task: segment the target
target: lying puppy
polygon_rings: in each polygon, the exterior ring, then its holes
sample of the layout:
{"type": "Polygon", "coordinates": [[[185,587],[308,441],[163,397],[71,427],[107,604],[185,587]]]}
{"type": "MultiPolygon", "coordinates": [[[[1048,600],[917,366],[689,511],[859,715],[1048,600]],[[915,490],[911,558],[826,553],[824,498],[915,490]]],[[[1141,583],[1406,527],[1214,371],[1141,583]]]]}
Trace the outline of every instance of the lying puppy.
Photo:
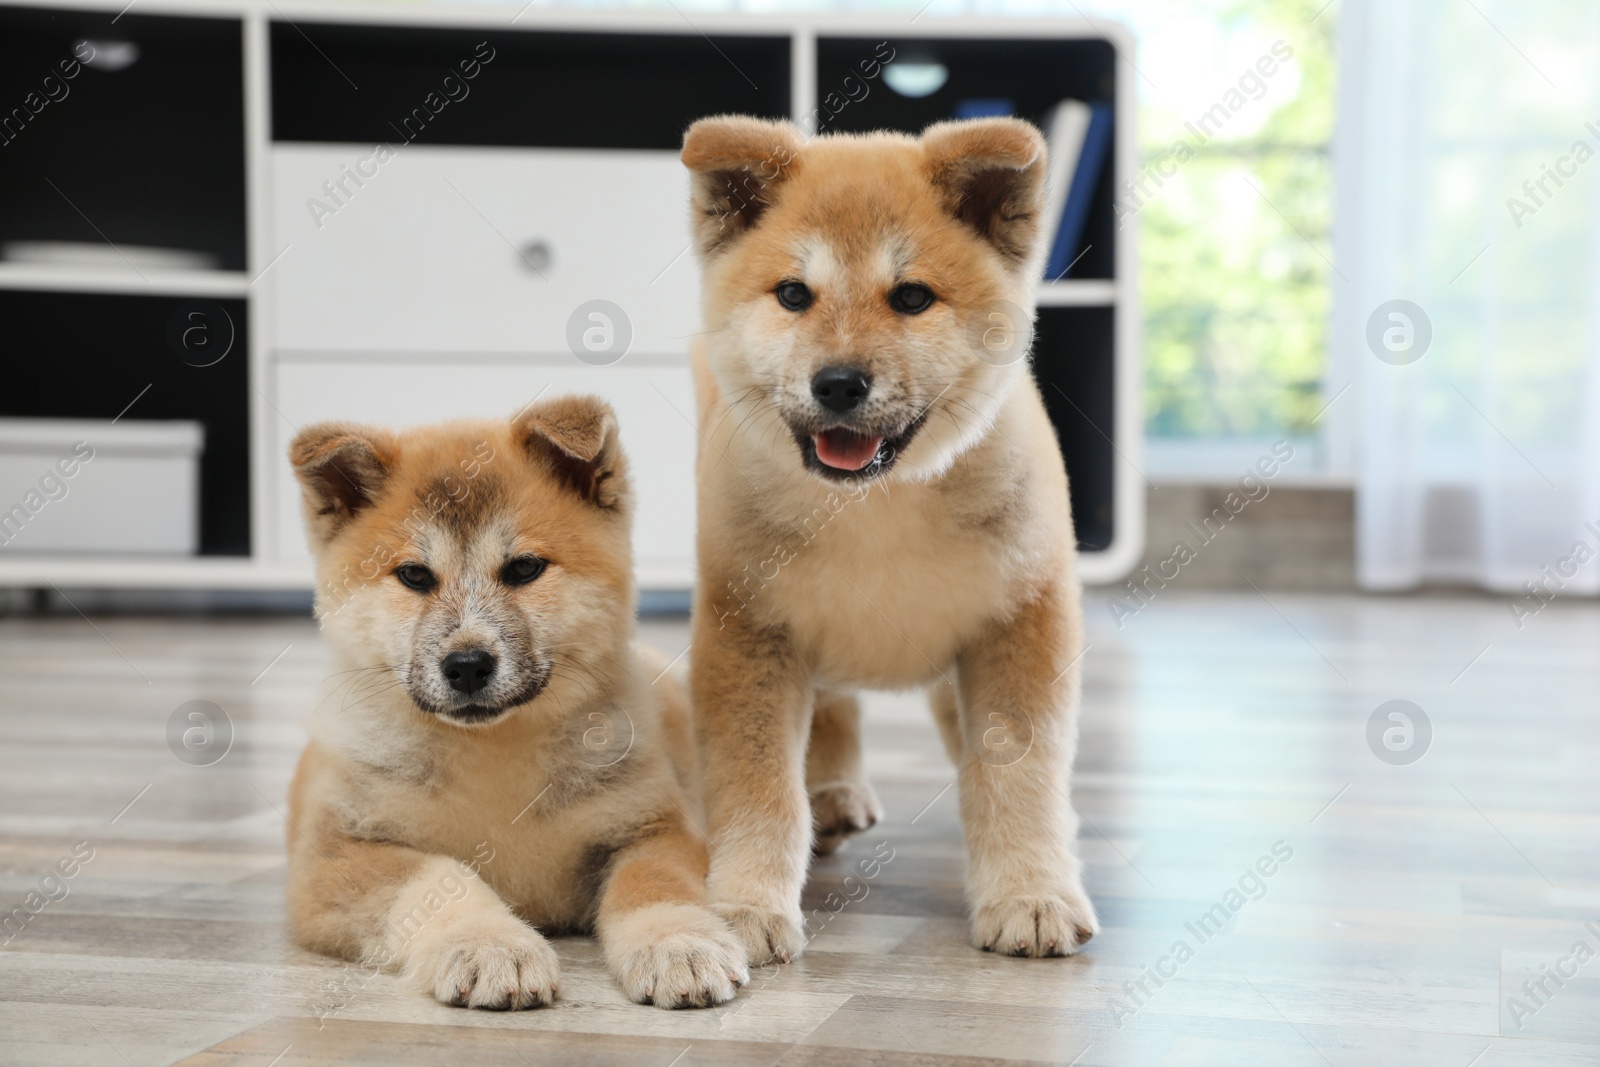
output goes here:
{"type": "Polygon", "coordinates": [[[855,688],[930,685],[944,743],[959,767],[960,803],[969,857],[970,934],[975,946],[1020,956],[1073,954],[1098,928],[1075,853],[1076,818],[1066,792],[1075,751],[1081,620],[1067,479],[1056,438],[1026,360],[1040,255],[1045,149],[1037,129],[1013,118],[935,124],[919,138],[887,133],[802,140],[791,126],[737,117],[697,121],[686,134],[681,158],[693,173],[693,220],[702,264],[705,338],[696,365],[704,443],[698,459],[699,573],[690,674],[713,854],[709,881],[713,899],[756,961],[793,958],[804,944],[799,901],[812,841],[822,852],[879,817],[879,803],[861,773],[855,688]]]}
{"type": "Polygon", "coordinates": [[[682,691],[635,652],[630,493],[611,409],[598,400],[576,397],[535,403],[507,422],[465,422],[397,433],[342,424],[307,427],[290,444],[319,573],[317,608],[344,682],[319,708],[291,789],[288,908],[293,934],[308,949],[401,973],[443,1002],[495,1010],[550,1004],[559,982],[557,953],[533,927],[597,931],[608,964],[628,997],[665,1008],[727,1002],[748,976],[743,947],[706,905],[707,849],[688,821],[683,786],[692,752],[682,691]]]}

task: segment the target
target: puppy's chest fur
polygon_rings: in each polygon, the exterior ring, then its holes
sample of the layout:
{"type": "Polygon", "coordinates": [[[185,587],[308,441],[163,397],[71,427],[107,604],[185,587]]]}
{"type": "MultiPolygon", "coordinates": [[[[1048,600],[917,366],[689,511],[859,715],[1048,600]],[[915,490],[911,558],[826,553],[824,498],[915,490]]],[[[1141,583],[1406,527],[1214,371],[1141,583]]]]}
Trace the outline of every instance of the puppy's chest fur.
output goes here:
{"type": "Polygon", "coordinates": [[[792,559],[751,600],[750,607],[768,622],[785,626],[824,684],[896,688],[924,684],[947,672],[961,648],[985,625],[1015,605],[1018,590],[1043,554],[1025,491],[1027,475],[1015,456],[977,456],[932,483],[876,484],[854,497],[840,493],[846,503],[823,525],[802,526],[798,534],[773,510],[775,537],[794,546],[792,559]]]}
{"type": "Polygon", "coordinates": [[[397,765],[382,765],[346,758],[334,804],[348,834],[393,842],[467,862],[515,910],[530,921],[557,928],[583,928],[592,921],[598,890],[611,856],[652,819],[656,794],[648,785],[667,770],[638,746],[613,763],[595,757],[587,761],[569,742],[567,724],[554,723],[537,739],[525,728],[511,729],[501,736],[474,733],[460,737],[418,736],[416,758],[397,765]]]}

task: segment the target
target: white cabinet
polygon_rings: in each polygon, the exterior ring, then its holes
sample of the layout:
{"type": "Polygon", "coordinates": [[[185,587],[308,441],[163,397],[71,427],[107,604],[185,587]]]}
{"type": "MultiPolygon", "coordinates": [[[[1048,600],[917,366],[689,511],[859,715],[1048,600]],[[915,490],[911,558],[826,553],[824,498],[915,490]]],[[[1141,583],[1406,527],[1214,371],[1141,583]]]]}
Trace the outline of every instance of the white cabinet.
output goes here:
{"type": "Polygon", "coordinates": [[[1118,229],[1111,193],[1136,174],[1133,98],[1126,62],[1133,41],[1106,23],[1045,18],[928,17],[913,21],[836,11],[699,13],[691,26],[676,11],[598,11],[533,6],[515,17],[492,3],[322,4],[312,0],[162,0],[167,14],[126,12],[126,0],[34,0],[0,8],[0,40],[53,64],[63,41],[135,25],[146,52],[125,95],[76,99],[8,151],[115,161],[77,167],[73,184],[17,186],[14,238],[81,244],[103,238],[105,265],[0,264],[0,313],[19,348],[48,352],[82,372],[72,390],[54,383],[14,393],[7,415],[42,415],[28,405],[50,388],[51,415],[107,421],[183,419],[206,427],[198,466],[198,555],[178,560],[55,550],[0,553],[0,584],[306,588],[311,583],[297,491],[284,451],[296,427],[322,419],[361,420],[396,428],[461,415],[504,417],[541,391],[594,393],[612,402],[633,464],[640,587],[685,590],[693,583],[693,459],[697,443],[687,352],[701,324],[687,175],[677,156],[684,129],[699,117],[725,113],[787,118],[832,133],[915,130],[947,118],[965,101],[1003,98],[1038,123],[1064,98],[1112,103],[1116,110],[1113,165],[1091,205],[1082,255],[1070,280],[1043,285],[1033,355],[1072,475],[1082,573],[1091,582],[1121,577],[1141,553],[1142,484],[1134,230],[1118,229]],[[891,47],[904,61],[940,65],[948,79],[930,95],[899,95],[872,60],[891,47]],[[149,245],[202,253],[193,270],[140,261],[132,246],[149,245]],[[224,357],[192,350],[172,324],[207,323],[224,357]],[[132,131],[120,117],[134,101],[153,120],[132,131]],[[581,343],[628,334],[626,354],[581,343]]]}
{"type": "Polygon", "coordinates": [[[688,175],[673,151],[435,147],[402,144],[384,163],[371,145],[275,145],[272,150],[273,248],[282,255],[273,268],[272,334],[278,351],[568,352],[568,322],[587,301],[608,300],[622,309],[632,330],[631,353],[685,354],[698,321],[698,268],[690,248],[688,175]]]}
{"type": "Polygon", "coordinates": [[[381,161],[370,145],[275,145],[272,160],[275,243],[283,253],[273,272],[271,387],[279,415],[273,444],[277,555],[284,563],[306,560],[297,489],[284,456],[293,425],[341,418],[395,427],[461,416],[504,417],[537,394],[593,393],[616,408],[639,502],[634,549],[645,584],[686,587],[692,579],[694,408],[686,355],[698,318],[698,268],[689,244],[687,175],[674,152],[405,146],[381,161]],[[626,354],[592,353],[581,337],[596,324],[585,305],[598,299],[615,305],[603,324],[613,347],[628,335],[626,354]]]}

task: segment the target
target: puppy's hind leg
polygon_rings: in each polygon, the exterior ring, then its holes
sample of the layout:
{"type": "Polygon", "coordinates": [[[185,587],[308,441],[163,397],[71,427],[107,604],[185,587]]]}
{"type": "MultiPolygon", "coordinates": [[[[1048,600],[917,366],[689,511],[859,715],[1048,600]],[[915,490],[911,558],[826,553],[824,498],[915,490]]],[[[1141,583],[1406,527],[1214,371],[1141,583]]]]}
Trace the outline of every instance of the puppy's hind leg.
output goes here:
{"type": "Polygon", "coordinates": [[[862,768],[859,703],[856,696],[817,689],[807,753],[806,781],[812,813],[814,853],[825,856],[837,851],[850,836],[870,828],[883,818],[882,807],[862,768]]]}
{"type": "Polygon", "coordinates": [[[709,858],[704,842],[691,834],[683,817],[669,808],[641,830],[633,842],[617,852],[609,865],[596,919],[597,933],[611,970],[630,999],[664,1008],[713,1006],[730,1000],[748,979],[747,950],[729,926],[708,908],[705,884],[709,858]]]}

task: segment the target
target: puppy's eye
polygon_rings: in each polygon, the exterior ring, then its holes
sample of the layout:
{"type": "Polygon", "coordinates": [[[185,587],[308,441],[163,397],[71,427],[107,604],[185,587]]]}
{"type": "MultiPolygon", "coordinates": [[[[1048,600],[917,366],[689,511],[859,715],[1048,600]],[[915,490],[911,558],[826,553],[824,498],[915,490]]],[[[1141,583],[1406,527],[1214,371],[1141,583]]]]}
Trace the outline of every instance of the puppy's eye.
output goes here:
{"type": "Polygon", "coordinates": [[[889,296],[890,307],[898,313],[911,315],[918,314],[927,309],[936,300],[933,292],[926,286],[915,283],[905,283],[894,289],[889,296]]]}
{"type": "Polygon", "coordinates": [[[792,279],[779,283],[775,291],[776,297],[781,306],[791,311],[800,312],[806,310],[813,302],[814,297],[811,291],[804,283],[792,279]]]}
{"type": "Polygon", "coordinates": [[[546,561],[533,556],[523,556],[508,561],[502,568],[500,576],[502,582],[511,586],[530,584],[543,573],[547,565],[546,561]]]}
{"type": "Polygon", "coordinates": [[[401,583],[414,590],[425,593],[431,591],[437,584],[437,578],[428,567],[418,564],[405,564],[395,570],[395,575],[401,583]]]}

